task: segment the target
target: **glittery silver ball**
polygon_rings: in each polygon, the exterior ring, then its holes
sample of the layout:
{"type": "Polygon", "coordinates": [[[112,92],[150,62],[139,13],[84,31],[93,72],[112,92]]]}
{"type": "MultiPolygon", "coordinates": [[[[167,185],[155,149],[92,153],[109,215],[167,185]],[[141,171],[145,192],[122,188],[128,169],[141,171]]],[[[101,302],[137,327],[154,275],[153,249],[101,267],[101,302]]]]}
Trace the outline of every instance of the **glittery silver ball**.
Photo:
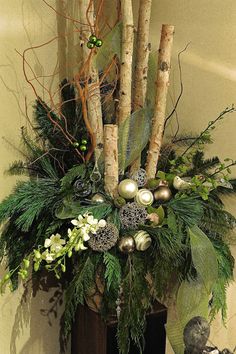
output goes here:
{"type": "Polygon", "coordinates": [[[143,206],[138,205],[136,202],[131,202],[133,203],[128,203],[121,208],[120,211],[120,215],[121,227],[124,229],[129,229],[134,230],[138,229],[138,228],[140,224],[144,224],[147,218],[148,214],[146,210],[143,206]]]}
{"type": "Polygon", "coordinates": [[[102,227],[97,230],[96,234],[90,234],[90,238],[88,242],[89,247],[96,251],[100,252],[104,252],[112,248],[117,242],[119,236],[119,232],[115,225],[110,223],[107,223],[105,227],[102,227]]]}

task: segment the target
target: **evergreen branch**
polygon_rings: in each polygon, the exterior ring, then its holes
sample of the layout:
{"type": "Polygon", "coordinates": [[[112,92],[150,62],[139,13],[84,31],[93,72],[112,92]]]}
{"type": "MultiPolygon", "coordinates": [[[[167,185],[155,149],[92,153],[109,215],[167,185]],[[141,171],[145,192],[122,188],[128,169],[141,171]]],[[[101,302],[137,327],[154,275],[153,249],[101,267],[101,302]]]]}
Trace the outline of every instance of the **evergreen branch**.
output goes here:
{"type": "Polygon", "coordinates": [[[119,261],[119,259],[110,253],[109,252],[105,252],[103,256],[103,261],[105,265],[106,269],[105,271],[105,275],[107,290],[109,291],[110,288],[116,289],[118,290],[120,284],[121,278],[121,267],[119,261]]]}
{"type": "Polygon", "coordinates": [[[81,260],[79,268],[76,273],[74,277],[70,283],[66,291],[65,296],[66,302],[65,306],[64,321],[65,332],[66,336],[70,334],[72,324],[74,320],[76,311],[79,304],[84,304],[84,299],[88,294],[90,289],[94,286],[95,278],[95,274],[96,268],[88,254],[83,260],[81,260]]]}

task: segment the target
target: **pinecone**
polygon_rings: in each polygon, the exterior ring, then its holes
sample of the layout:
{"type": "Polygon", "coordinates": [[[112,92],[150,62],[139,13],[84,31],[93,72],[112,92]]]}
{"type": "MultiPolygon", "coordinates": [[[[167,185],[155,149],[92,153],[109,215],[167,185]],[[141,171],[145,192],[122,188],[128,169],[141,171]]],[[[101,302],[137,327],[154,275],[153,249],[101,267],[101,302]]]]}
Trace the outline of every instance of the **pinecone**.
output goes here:
{"type": "Polygon", "coordinates": [[[96,234],[90,234],[90,238],[88,242],[89,245],[94,251],[103,252],[107,251],[115,245],[117,241],[119,236],[119,232],[115,225],[110,223],[107,223],[105,227],[102,227],[97,230],[96,234]]]}
{"type": "Polygon", "coordinates": [[[148,214],[145,208],[146,207],[141,206],[134,202],[124,205],[120,210],[120,217],[121,225],[123,229],[130,229],[134,230],[138,229],[138,228],[140,224],[144,224],[148,214]]]}

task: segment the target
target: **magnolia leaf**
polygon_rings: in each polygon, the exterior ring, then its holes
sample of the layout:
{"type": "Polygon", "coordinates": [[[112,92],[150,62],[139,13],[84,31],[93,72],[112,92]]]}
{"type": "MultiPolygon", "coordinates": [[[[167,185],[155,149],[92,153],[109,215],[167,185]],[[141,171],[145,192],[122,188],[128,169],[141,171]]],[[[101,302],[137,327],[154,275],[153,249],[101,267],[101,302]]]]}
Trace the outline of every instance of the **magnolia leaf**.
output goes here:
{"type": "Polygon", "coordinates": [[[148,143],[151,127],[150,111],[145,108],[135,112],[128,118],[119,126],[119,167],[122,172],[140,155],[142,151],[148,143]]]}
{"type": "Polygon", "coordinates": [[[201,316],[207,318],[208,313],[208,309],[209,295],[205,287],[204,283],[200,280],[195,280],[193,281],[183,281],[180,286],[178,292],[177,297],[176,306],[170,313],[166,327],[167,331],[168,338],[175,353],[176,354],[184,354],[184,349],[183,334],[184,328],[190,319],[196,316],[201,316]]]}
{"type": "Polygon", "coordinates": [[[188,232],[190,237],[190,241],[192,258],[193,263],[197,273],[198,278],[202,280],[202,281],[205,286],[207,292],[210,293],[215,282],[218,278],[218,266],[217,255],[215,250],[211,242],[207,236],[196,226],[194,226],[190,228],[189,227],[188,232]]]}
{"type": "Polygon", "coordinates": [[[122,26],[122,22],[119,22],[109,33],[103,40],[103,46],[99,48],[96,56],[95,57],[96,66],[99,70],[103,70],[107,65],[109,62],[113,57],[115,54],[119,59],[121,56],[121,40],[122,26]]]}

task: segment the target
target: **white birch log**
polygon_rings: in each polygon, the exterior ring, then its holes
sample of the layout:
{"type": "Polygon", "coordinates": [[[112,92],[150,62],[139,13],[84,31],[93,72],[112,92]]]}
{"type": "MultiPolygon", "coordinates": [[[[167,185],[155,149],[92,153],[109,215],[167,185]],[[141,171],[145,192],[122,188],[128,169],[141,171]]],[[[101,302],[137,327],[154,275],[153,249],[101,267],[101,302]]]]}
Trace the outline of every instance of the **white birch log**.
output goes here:
{"type": "Polygon", "coordinates": [[[88,94],[87,99],[88,115],[91,126],[96,139],[95,156],[96,160],[99,159],[103,151],[103,127],[102,114],[101,99],[99,81],[98,71],[93,65],[91,55],[91,50],[87,48],[86,38],[87,41],[94,27],[94,6],[93,1],[87,0],[80,0],[79,5],[80,12],[81,30],[82,38],[85,38],[85,40],[82,46],[83,54],[83,64],[85,68],[85,74],[89,76],[90,78],[88,86],[88,94]],[[93,26],[90,29],[89,23],[93,26]]]}
{"type": "Polygon", "coordinates": [[[131,99],[132,77],[132,66],[133,52],[134,30],[133,15],[132,4],[132,0],[121,0],[121,7],[123,27],[122,32],[122,51],[121,56],[120,79],[120,85],[119,104],[118,121],[120,125],[123,122],[130,116],[131,112],[131,99]]]}
{"type": "MultiPolygon", "coordinates": [[[[151,14],[151,10],[152,0],[142,0],[140,2],[138,23],[137,40],[137,55],[135,68],[134,85],[134,100],[133,104],[134,110],[135,111],[144,107],[146,97],[147,83],[148,63],[150,50],[149,35],[150,22],[151,14]]],[[[141,160],[141,155],[132,163],[130,172],[132,173],[136,172],[140,168],[141,160]]]]}
{"type": "Polygon", "coordinates": [[[104,148],[105,170],[104,177],[105,187],[105,191],[112,197],[116,196],[117,192],[118,180],[118,143],[117,145],[118,139],[118,126],[113,124],[104,124],[104,148]]]}
{"type": "Polygon", "coordinates": [[[147,157],[146,170],[148,179],[156,177],[156,171],[162,142],[165,119],[166,104],[169,82],[170,67],[171,53],[173,41],[174,30],[174,26],[168,25],[163,25],[162,28],[159,52],[157,73],[156,90],[157,88],[154,112],[152,124],[152,130],[150,140],[149,149],[147,157]]]}

